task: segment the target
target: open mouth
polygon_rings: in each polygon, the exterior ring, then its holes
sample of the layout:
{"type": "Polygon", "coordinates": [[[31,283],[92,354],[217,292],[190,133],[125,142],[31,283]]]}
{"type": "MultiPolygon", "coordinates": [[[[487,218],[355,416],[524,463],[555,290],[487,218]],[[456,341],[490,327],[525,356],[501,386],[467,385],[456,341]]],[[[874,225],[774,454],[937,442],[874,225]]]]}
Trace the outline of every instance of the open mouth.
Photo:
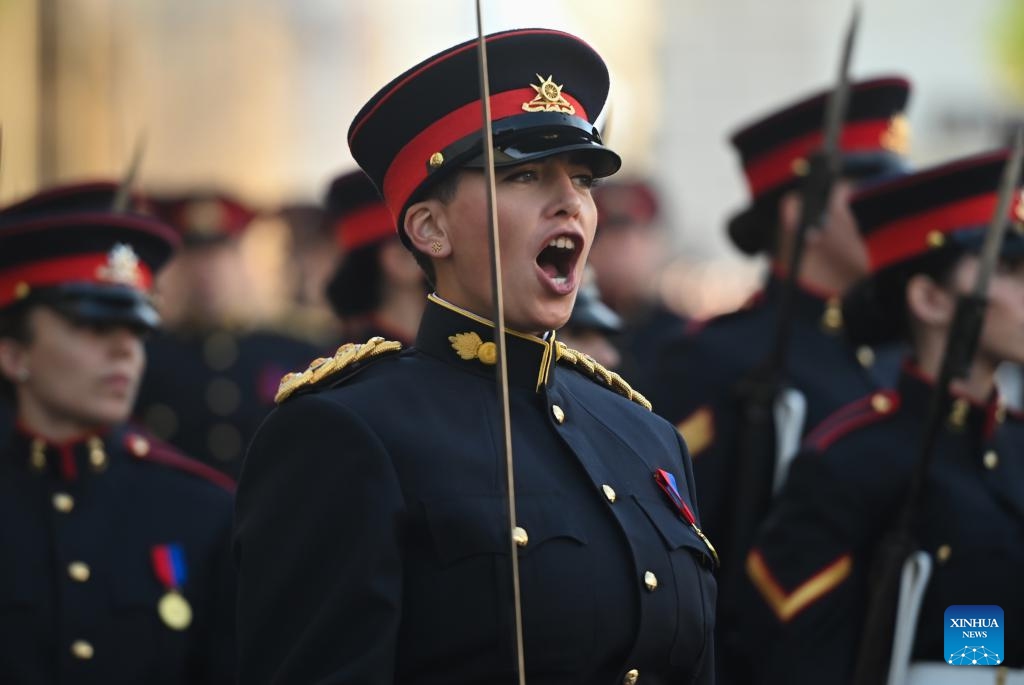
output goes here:
{"type": "Polygon", "coordinates": [[[564,234],[551,239],[537,257],[536,261],[541,270],[556,286],[563,287],[571,284],[576,264],[582,250],[582,239],[564,234]]]}

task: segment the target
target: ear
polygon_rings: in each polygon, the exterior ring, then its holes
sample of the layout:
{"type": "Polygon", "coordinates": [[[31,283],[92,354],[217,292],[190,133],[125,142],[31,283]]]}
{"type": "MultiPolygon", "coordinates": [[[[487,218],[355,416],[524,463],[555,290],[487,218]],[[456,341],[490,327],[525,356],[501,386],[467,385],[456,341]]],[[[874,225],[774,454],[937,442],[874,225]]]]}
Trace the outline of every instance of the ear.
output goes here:
{"type": "Polygon", "coordinates": [[[17,384],[26,378],[28,370],[24,345],[9,337],[0,337],[0,375],[13,384],[17,384]]]}
{"type": "Polygon", "coordinates": [[[933,327],[948,327],[952,322],[956,305],[954,296],[930,277],[922,274],[917,274],[909,280],[906,290],[906,300],[908,308],[913,317],[925,325],[933,327]]]}
{"type": "Polygon", "coordinates": [[[451,246],[447,230],[446,217],[443,203],[436,199],[428,199],[411,205],[405,215],[404,227],[411,244],[421,253],[433,259],[446,257],[451,254],[451,246]]]}

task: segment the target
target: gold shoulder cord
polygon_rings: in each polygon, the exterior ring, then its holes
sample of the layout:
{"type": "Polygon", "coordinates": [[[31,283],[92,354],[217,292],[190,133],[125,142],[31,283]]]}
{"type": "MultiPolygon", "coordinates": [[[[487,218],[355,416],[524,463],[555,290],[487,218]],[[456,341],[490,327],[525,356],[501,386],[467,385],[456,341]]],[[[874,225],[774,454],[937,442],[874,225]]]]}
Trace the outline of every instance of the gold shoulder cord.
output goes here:
{"type": "Polygon", "coordinates": [[[556,341],[556,361],[566,363],[573,366],[582,373],[600,384],[604,384],[619,394],[642,406],[648,410],[652,410],[652,405],[642,394],[636,391],[618,374],[609,370],[589,356],[577,350],[572,349],[560,341],[556,341]]]}
{"type": "Polygon", "coordinates": [[[279,404],[303,387],[315,384],[330,376],[335,375],[346,368],[365,360],[401,350],[403,346],[399,342],[386,340],[381,337],[375,337],[362,344],[347,343],[339,347],[334,356],[314,359],[305,371],[288,373],[282,378],[274,401],[279,404]]]}

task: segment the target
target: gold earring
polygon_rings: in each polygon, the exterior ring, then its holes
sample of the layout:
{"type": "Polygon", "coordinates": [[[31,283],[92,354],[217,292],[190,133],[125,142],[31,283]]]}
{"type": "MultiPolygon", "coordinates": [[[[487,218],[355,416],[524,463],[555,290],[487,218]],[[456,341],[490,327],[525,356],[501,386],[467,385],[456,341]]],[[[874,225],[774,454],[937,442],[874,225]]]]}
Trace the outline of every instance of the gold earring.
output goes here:
{"type": "Polygon", "coordinates": [[[433,253],[436,254],[440,253],[443,247],[441,242],[437,241],[433,241],[430,246],[433,253]]]}

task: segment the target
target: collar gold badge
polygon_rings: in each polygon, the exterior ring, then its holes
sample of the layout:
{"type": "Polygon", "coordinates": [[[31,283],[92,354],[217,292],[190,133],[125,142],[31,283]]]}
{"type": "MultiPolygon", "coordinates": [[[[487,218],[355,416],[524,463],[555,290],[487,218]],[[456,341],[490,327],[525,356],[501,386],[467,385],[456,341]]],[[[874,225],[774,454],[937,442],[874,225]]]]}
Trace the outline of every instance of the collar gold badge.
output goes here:
{"type": "Polygon", "coordinates": [[[484,364],[493,366],[496,362],[496,346],[492,341],[484,342],[477,333],[473,332],[454,334],[448,338],[453,350],[465,361],[477,359],[484,364]]]}
{"type": "Polygon", "coordinates": [[[138,287],[141,281],[141,275],[138,256],[130,246],[122,243],[117,243],[108,254],[106,263],[97,269],[97,276],[101,281],[138,287]]]}
{"type": "Polygon", "coordinates": [[[576,112],[575,107],[565,99],[562,93],[563,85],[555,84],[551,75],[546,79],[537,73],[539,84],[529,84],[537,92],[533,99],[522,104],[522,109],[527,112],[557,112],[572,115],[576,112]]]}

